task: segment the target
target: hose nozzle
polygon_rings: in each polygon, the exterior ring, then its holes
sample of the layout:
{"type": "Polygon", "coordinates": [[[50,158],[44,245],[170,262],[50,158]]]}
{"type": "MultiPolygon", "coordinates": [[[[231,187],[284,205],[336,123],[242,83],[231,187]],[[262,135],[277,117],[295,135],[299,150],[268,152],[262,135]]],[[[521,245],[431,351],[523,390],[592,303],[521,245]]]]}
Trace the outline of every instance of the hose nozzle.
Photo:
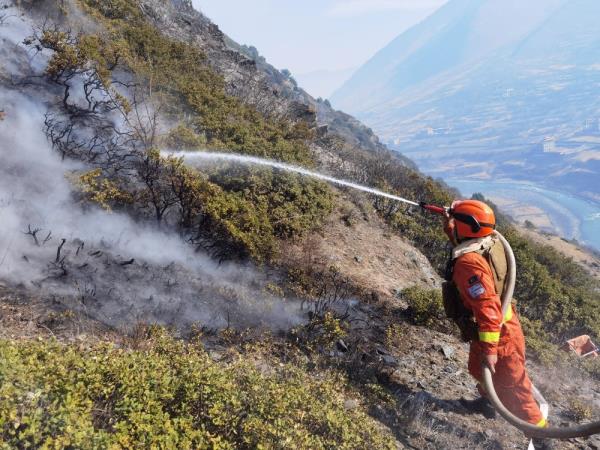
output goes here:
{"type": "Polygon", "coordinates": [[[419,202],[419,206],[425,210],[429,211],[436,214],[442,215],[446,215],[448,212],[449,208],[443,207],[427,204],[426,203],[422,201],[423,202],[419,202]]]}

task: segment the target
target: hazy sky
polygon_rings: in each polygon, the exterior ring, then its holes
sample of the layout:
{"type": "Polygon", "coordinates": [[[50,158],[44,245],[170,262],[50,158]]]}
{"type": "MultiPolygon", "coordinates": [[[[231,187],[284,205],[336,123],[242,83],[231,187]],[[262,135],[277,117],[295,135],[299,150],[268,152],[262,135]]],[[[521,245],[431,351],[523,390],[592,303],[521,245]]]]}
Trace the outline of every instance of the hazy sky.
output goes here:
{"type": "Polygon", "coordinates": [[[225,33],[241,44],[253,45],[278,69],[287,68],[296,75],[322,70],[336,71],[358,67],[404,30],[423,19],[447,0],[229,0],[193,0],[194,6],[215,22],[225,33]]]}

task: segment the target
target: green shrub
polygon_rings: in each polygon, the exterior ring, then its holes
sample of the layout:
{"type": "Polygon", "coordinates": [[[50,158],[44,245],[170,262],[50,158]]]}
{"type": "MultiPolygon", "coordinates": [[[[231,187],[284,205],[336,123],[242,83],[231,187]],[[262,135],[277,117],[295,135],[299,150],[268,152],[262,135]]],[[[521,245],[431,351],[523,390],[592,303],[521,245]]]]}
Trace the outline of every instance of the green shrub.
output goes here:
{"type": "Polygon", "coordinates": [[[325,183],[297,175],[284,172],[260,169],[239,168],[230,168],[211,174],[209,179],[229,192],[235,192],[251,203],[263,209],[272,225],[272,231],[275,237],[285,239],[295,237],[320,225],[321,221],[333,210],[333,196],[331,191],[325,183]]]}
{"type": "Polygon", "coordinates": [[[183,114],[191,115],[190,122],[194,128],[193,132],[206,138],[208,147],[273,158],[284,161],[309,164],[313,161],[311,152],[305,143],[313,135],[307,124],[301,121],[296,123],[285,119],[266,118],[250,105],[244,104],[241,100],[226,93],[223,77],[216,73],[205,61],[205,56],[196,46],[166,37],[141,14],[137,0],[120,0],[113,2],[94,0],[82,0],[83,4],[104,23],[112,35],[111,41],[126,43],[120,54],[120,62],[149,84],[155,94],[162,96],[163,113],[170,113],[175,119],[183,114]]]}
{"type": "Polygon", "coordinates": [[[404,330],[402,326],[396,323],[392,323],[386,327],[385,334],[385,343],[387,348],[391,348],[396,347],[404,340],[405,334],[404,330]]]}
{"type": "Polygon", "coordinates": [[[210,196],[206,196],[204,206],[204,217],[199,226],[199,234],[206,233],[206,239],[215,243],[220,250],[215,256],[224,259],[230,259],[234,257],[251,257],[259,261],[267,260],[275,253],[277,246],[271,221],[267,211],[266,205],[253,203],[239,193],[224,191],[216,185],[210,196]]]}
{"type": "Polygon", "coordinates": [[[184,124],[180,124],[172,130],[171,129],[165,139],[165,144],[167,148],[177,150],[200,150],[206,147],[207,141],[204,135],[199,135],[192,129],[184,124]]]}
{"type": "Polygon", "coordinates": [[[360,409],[348,410],[344,408],[343,381],[325,375],[316,381],[298,367],[283,365],[269,375],[264,375],[247,359],[242,357],[228,365],[214,363],[199,346],[175,341],[159,329],[154,329],[152,340],[141,343],[139,350],[127,350],[108,344],[99,344],[85,349],[53,342],[0,342],[0,445],[4,448],[176,448],[395,448],[390,434],[379,427],[373,419],[360,409]]]}
{"type": "Polygon", "coordinates": [[[574,398],[569,399],[569,407],[568,411],[570,416],[577,422],[588,421],[593,418],[593,413],[592,409],[587,402],[583,403],[580,399],[574,398]]]}
{"type": "Polygon", "coordinates": [[[518,300],[518,307],[521,314],[533,321],[539,321],[543,329],[548,335],[551,342],[561,345],[566,339],[583,334],[589,334],[595,337],[600,336],[600,304],[597,300],[597,290],[600,284],[575,263],[552,248],[528,241],[512,228],[504,228],[503,232],[511,244],[517,261],[517,279],[515,296],[518,300]]]}
{"type": "Polygon", "coordinates": [[[420,325],[432,326],[443,320],[445,316],[441,292],[439,289],[424,289],[417,286],[403,289],[400,295],[409,305],[409,313],[414,323],[420,325]]]}
{"type": "Polygon", "coordinates": [[[581,361],[581,366],[582,370],[589,374],[590,376],[599,381],[600,381],[600,357],[595,357],[593,358],[589,357],[581,361]]]}
{"type": "Polygon", "coordinates": [[[521,314],[520,319],[526,341],[528,354],[532,355],[537,358],[537,360],[547,365],[551,364],[556,360],[558,349],[556,345],[552,343],[552,339],[544,329],[543,323],[538,320],[531,320],[521,314]]]}

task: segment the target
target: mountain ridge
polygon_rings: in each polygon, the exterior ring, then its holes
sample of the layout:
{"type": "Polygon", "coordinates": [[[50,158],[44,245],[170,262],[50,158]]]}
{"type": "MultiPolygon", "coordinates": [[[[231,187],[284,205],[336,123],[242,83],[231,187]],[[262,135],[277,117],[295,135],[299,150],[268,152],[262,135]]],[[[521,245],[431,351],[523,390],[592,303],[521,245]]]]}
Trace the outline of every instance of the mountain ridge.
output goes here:
{"type": "MultiPolygon", "coordinates": [[[[360,83],[371,83],[374,88],[369,91],[379,100],[385,96],[397,94],[412,84],[424,81],[430,76],[470,62],[484,55],[510,46],[518,37],[511,34],[499,38],[498,33],[485,35],[486,21],[504,8],[515,13],[519,11],[521,2],[515,0],[507,3],[496,0],[454,0],[449,2],[420,23],[400,35],[389,44],[378,52],[357,71],[355,75],[336,91],[331,98],[334,104],[353,113],[359,112],[349,100],[350,96],[357,96],[360,83]],[[381,73],[380,78],[365,79],[365,72],[381,73]],[[415,80],[409,84],[396,78],[404,76],[414,76],[415,80]],[[446,57],[442,66],[426,67],[446,57]],[[424,43],[419,41],[424,33],[427,37],[424,43]],[[426,73],[413,73],[414,71],[425,70],[421,67],[425,67],[426,73]],[[375,88],[382,88],[385,92],[377,93],[375,88]],[[476,23],[478,16],[483,23],[476,23]],[[486,12],[486,7],[493,10],[486,12]],[[462,37],[456,36],[465,33],[462,37]]],[[[566,4],[566,0],[554,0],[550,2],[537,0],[538,12],[519,24],[525,28],[520,31],[512,29],[513,33],[522,34],[539,22],[543,22],[553,15],[557,9],[566,4]]],[[[364,96],[359,95],[354,104],[360,104],[368,99],[364,96]]],[[[375,100],[367,104],[374,104],[375,100]]]]}

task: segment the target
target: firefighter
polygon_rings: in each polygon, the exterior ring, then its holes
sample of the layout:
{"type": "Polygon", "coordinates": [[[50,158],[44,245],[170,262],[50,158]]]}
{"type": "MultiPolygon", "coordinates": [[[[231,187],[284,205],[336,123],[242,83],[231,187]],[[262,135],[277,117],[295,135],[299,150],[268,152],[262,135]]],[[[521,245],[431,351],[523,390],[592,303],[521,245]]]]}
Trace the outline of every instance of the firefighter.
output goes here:
{"type": "MultiPolygon", "coordinates": [[[[485,203],[475,200],[454,201],[445,221],[444,229],[453,245],[452,255],[449,261],[444,288],[444,305],[448,314],[459,325],[463,339],[470,342],[470,350],[468,368],[471,375],[478,381],[482,381],[482,365],[488,366],[493,375],[494,386],[501,401],[516,416],[540,427],[546,427],[546,422],[532,394],[532,384],[525,369],[525,342],[518,316],[513,304],[503,318],[501,298],[507,275],[507,262],[502,244],[493,233],[495,228],[495,216],[493,210],[485,203]]],[[[461,401],[465,406],[491,419],[496,412],[486,398],[482,384],[477,384],[481,397],[473,401],[461,401]]],[[[537,449],[552,448],[550,440],[534,440],[537,449]]]]}

